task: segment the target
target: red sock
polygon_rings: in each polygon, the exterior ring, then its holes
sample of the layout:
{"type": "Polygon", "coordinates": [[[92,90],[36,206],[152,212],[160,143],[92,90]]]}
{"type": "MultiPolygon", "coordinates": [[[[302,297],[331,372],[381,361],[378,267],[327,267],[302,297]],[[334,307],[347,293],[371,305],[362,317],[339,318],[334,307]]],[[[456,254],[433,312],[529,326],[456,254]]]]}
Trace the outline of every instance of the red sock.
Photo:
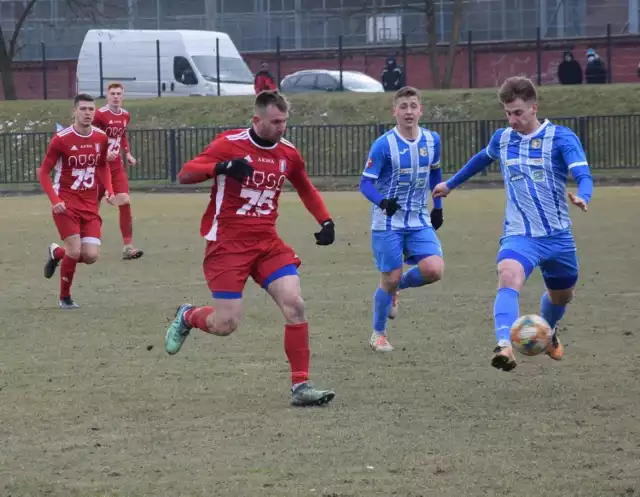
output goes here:
{"type": "Polygon", "coordinates": [[[119,207],[119,219],[121,232],[124,244],[129,246],[132,242],[133,232],[132,221],[131,204],[125,204],[120,206],[119,207]]]}
{"type": "Polygon", "coordinates": [[[65,249],[62,247],[56,247],[53,252],[53,256],[55,260],[59,261],[63,259],[65,255],[65,249]]]}
{"type": "Polygon", "coordinates": [[[291,367],[291,377],[292,385],[304,382],[308,380],[308,375],[310,358],[308,322],[296,324],[286,324],[285,328],[284,343],[285,351],[291,367]]]}
{"type": "Polygon", "coordinates": [[[214,311],[213,307],[207,306],[205,307],[198,307],[190,309],[184,314],[184,320],[187,325],[193,328],[197,328],[203,331],[208,333],[209,329],[207,323],[207,319],[214,311]]]}
{"type": "Polygon", "coordinates": [[[70,297],[71,293],[71,289],[72,283],[76,268],[77,261],[66,255],[62,259],[60,270],[60,298],[70,297]]]}

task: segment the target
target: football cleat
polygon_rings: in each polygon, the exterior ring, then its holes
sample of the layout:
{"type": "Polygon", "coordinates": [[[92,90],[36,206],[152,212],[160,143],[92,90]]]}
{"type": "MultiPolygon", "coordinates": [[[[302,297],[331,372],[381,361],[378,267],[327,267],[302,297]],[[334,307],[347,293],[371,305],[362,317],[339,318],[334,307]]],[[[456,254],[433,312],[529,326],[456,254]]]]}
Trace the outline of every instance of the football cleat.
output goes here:
{"type": "Polygon", "coordinates": [[[141,258],[143,255],[143,251],[135,249],[135,248],[131,246],[127,246],[123,249],[122,258],[124,260],[135,260],[141,258]]]}
{"type": "Polygon", "coordinates": [[[512,345],[500,346],[498,345],[494,350],[494,355],[491,361],[491,364],[494,368],[503,370],[504,371],[510,371],[514,369],[517,365],[512,345]]]}
{"type": "Polygon", "coordinates": [[[559,331],[557,326],[552,336],[552,340],[547,349],[546,354],[553,359],[557,361],[561,360],[564,356],[564,348],[563,344],[559,340],[559,331]]]}
{"type": "Polygon", "coordinates": [[[56,243],[52,243],[48,248],[48,257],[44,267],[44,278],[50,279],[54,274],[56,269],[60,262],[60,261],[55,259],[54,254],[55,249],[60,248],[56,243]]]}
{"type": "Polygon", "coordinates": [[[320,390],[316,389],[308,382],[304,382],[297,385],[292,391],[291,405],[300,407],[315,406],[321,406],[330,402],[335,396],[335,392],[328,390],[320,390]]]}
{"type": "Polygon", "coordinates": [[[60,308],[63,309],[75,309],[80,308],[80,306],[74,302],[70,296],[66,297],[64,297],[60,299],[59,304],[60,308]]]}
{"type": "Polygon", "coordinates": [[[173,355],[178,353],[189,334],[191,329],[184,321],[184,313],[193,307],[189,304],[181,304],[178,308],[175,314],[175,317],[165,334],[165,349],[168,354],[173,355]]]}
{"type": "Polygon", "coordinates": [[[398,291],[396,290],[393,295],[392,299],[392,303],[389,311],[388,318],[391,319],[395,319],[398,313],[398,291]]]}
{"type": "Polygon", "coordinates": [[[377,352],[389,352],[393,351],[393,347],[388,340],[387,334],[379,334],[374,331],[371,336],[369,342],[370,347],[377,352]]]}

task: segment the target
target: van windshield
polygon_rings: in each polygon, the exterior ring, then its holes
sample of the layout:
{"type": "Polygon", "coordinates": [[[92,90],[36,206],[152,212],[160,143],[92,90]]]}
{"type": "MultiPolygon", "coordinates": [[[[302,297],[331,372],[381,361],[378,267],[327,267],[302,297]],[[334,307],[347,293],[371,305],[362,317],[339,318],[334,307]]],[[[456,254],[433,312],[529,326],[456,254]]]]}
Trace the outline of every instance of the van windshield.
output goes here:
{"type": "MultiPolygon", "coordinates": [[[[242,58],[233,58],[220,56],[220,81],[230,83],[253,84],[254,80],[253,75],[242,58]]],[[[215,82],[217,74],[216,65],[216,57],[212,55],[192,55],[193,61],[205,80],[215,82]]]]}

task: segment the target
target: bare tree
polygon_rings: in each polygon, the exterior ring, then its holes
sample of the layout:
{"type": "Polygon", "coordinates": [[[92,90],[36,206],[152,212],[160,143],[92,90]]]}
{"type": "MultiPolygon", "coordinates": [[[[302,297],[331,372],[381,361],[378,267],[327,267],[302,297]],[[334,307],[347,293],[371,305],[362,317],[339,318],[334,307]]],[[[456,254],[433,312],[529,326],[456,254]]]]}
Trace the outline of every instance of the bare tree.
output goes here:
{"type": "Polygon", "coordinates": [[[395,13],[400,9],[404,11],[412,11],[420,13],[425,16],[427,31],[427,41],[429,64],[432,79],[432,83],[435,88],[450,88],[454,71],[460,35],[464,19],[466,5],[469,0],[449,0],[453,3],[452,14],[452,28],[450,38],[447,42],[447,53],[444,71],[440,68],[439,56],[441,49],[438,45],[439,38],[436,0],[397,0],[393,6],[389,0],[387,0],[386,5],[372,7],[370,0],[365,0],[360,8],[354,9],[348,14],[359,14],[365,12],[374,14],[389,12],[395,13]]]}
{"type": "MultiPolygon", "coordinates": [[[[15,17],[15,23],[12,28],[5,33],[0,24],[0,70],[5,99],[8,100],[17,100],[15,81],[13,70],[13,62],[21,47],[20,42],[20,36],[23,29],[29,18],[33,14],[36,3],[48,0],[28,0],[25,2],[15,2],[16,7],[21,9],[15,17]]],[[[68,9],[73,19],[90,19],[95,22],[104,15],[99,6],[100,4],[93,0],[60,0],[68,9]]]]}

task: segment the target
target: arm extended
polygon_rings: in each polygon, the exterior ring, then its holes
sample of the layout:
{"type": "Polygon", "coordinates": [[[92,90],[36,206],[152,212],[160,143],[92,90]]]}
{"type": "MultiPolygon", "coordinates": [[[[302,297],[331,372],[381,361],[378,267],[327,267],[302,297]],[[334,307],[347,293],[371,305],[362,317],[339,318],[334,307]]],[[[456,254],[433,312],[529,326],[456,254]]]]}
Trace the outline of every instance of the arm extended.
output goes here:
{"type": "Polygon", "coordinates": [[[475,175],[487,168],[494,160],[485,149],[484,149],[475,155],[452,177],[446,182],[447,187],[451,190],[458,187],[475,175]]]}

